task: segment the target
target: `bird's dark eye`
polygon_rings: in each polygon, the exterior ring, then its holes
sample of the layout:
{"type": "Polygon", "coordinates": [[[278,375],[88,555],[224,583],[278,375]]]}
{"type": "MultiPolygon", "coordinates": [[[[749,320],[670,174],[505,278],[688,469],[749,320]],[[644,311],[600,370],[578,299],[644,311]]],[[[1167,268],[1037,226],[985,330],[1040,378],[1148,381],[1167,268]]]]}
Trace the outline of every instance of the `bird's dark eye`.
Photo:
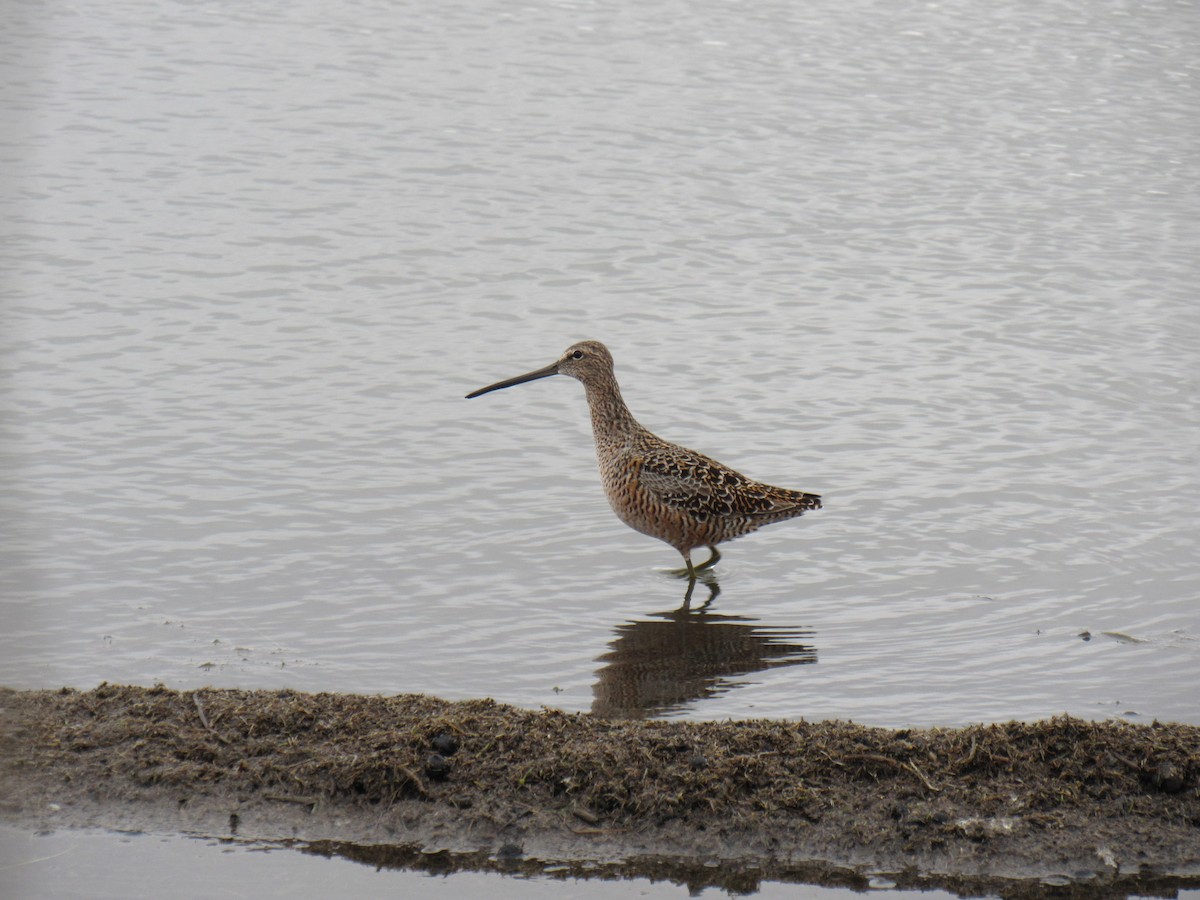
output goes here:
{"type": "Polygon", "coordinates": [[[582,359],[584,356],[584,352],[577,350],[572,353],[572,358],[576,360],[582,359]]]}

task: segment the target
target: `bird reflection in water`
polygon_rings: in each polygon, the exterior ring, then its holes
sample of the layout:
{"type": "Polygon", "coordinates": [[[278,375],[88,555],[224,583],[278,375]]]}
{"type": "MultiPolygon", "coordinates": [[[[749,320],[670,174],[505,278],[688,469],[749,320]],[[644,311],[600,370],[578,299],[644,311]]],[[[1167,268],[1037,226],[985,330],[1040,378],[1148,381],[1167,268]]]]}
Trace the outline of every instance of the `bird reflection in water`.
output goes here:
{"type": "Polygon", "coordinates": [[[639,719],[678,711],[691,701],[715,696],[737,686],[733,678],[769,669],[817,662],[816,647],[806,642],[815,634],[811,629],[759,625],[755,619],[690,610],[686,606],[671,612],[653,614],[650,619],[620,624],[608,651],[596,660],[602,663],[593,691],[592,714],[608,718],[639,719]]]}

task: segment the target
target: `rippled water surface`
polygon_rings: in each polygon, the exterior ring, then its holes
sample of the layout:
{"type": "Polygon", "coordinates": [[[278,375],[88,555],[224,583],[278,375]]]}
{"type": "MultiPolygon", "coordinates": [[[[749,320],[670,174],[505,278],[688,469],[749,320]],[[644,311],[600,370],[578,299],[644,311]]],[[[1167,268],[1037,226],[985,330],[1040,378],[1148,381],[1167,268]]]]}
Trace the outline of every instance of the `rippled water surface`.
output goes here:
{"type": "Polygon", "coordinates": [[[1188,2],[808,3],[761,2],[227,4],[117,1],[100,7],[16,3],[4,33],[2,421],[4,500],[0,683],[23,688],[122,682],[475,696],[626,716],[843,718],[888,725],[954,724],[1058,714],[1200,722],[1195,686],[1200,675],[1200,491],[1197,20],[1188,2]],[[681,614],[676,552],[621,525],[609,512],[597,478],[582,389],[560,377],[465,401],[468,390],[547,364],[580,337],[607,342],[632,411],[651,429],[765,481],[823,493],[826,509],[724,546],[719,598],[701,614],[681,614]]]}

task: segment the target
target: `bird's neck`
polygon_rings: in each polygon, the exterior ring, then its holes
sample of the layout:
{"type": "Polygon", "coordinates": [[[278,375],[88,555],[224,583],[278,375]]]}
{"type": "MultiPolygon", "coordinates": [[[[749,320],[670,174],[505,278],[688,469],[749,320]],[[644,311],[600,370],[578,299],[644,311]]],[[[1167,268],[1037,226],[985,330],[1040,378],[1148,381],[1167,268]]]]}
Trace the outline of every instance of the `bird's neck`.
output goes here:
{"type": "Polygon", "coordinates": [[[586,384],[585,389],[591,417],[594,438],[598,447],[607,444],[624,444],[632,437],[643,431],[642,426],[635,420],[625,403],[615,380],[606,380],[598,382],[586,384]]]}

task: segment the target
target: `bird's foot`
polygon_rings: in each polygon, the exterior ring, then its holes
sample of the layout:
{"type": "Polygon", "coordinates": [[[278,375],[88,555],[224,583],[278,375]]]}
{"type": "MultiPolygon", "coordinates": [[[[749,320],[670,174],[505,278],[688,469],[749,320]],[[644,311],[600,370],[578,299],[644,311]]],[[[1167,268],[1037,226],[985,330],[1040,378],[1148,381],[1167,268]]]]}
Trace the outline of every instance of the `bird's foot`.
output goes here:
{"type": "Polygon", "coordinates": [[[707,560],[697,565],[692,566],[690,563],[690,555],[685,557],[685,561],[689,563],[688,567],[670,570],[670,573],[678,577],[694,578],[697,573],[713,568],[720,560],[722,556],[714,545],[707,545],[712,554],[707,560]]]}

